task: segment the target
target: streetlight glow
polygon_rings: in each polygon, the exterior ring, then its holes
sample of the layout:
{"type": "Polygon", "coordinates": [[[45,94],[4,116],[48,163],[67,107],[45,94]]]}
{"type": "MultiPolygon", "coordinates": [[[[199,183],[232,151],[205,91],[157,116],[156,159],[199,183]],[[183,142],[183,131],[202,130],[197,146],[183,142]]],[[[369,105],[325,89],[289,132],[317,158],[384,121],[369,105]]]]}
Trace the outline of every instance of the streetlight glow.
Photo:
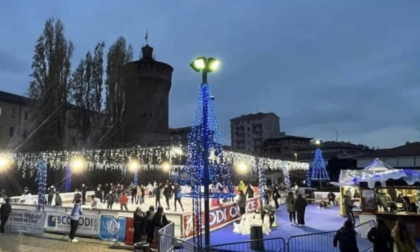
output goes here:
{"type": "Polygon", "coordinates": [[[218,69],[220,65],[220,61],[214,58],[210,58],[208,61],[208,71],[211,72],[218,70],[218,69]]]}
{"type": "Polygon", "coordinates": [[[171,168],[171,164],[169,162],[165,161],[166,162],[163,162],[161,166],[164,171],[166,172],[170,170],[171,168]]]}
{"type": "Polygon", "coordinates": [[[79,156],[75,156],[77,157],[73,157],[70,162],[70,167],[72,171],[77,173],[82,171],[86,166],[86,161],[83,157],[79,156]]]}
{"type": "Polygon", "coordinates": [[[130,160],[127,165],[130,171],[133,172],[137,172],[139,169],[141,165],[139,161],[135,159],[131,160],[130,160]]]}
{"type": "Polygon", "coordinates": [[[10,166],[11,162],[9,158],[2,156],[0,156],[0,171],[6,170],[10,166]]]}
{"type": "Polygon", "coordinates": [[[200,59],[202,58],[194,60],[194,67],[201,70],[205,68],[205,63],[204,59],[200,59]]]}
{"type": "Polygon", "coordinates": [[[247,166],[244,162],[242,162],[237,165],[238,170],[242,173],[245,173],[248,167],[247,166]]]}
{"type": "Polygon", "coordinates": [[[321,141],[319,140],[315,140],[315,144],[318,145],[322,144],[321,143],[321,141]]]}

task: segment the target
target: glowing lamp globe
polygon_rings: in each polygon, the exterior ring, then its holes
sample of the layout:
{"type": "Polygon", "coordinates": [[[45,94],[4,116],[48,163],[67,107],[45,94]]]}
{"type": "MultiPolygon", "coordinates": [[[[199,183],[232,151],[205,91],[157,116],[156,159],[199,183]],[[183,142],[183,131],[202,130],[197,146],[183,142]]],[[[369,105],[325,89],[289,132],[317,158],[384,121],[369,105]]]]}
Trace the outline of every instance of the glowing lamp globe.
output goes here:
{"type": "Polygon", "coordinates": [[[137,172],[139,170],[140,166],[140,162],[136,160],[130,160],[128,164],[128,167],[131,172],[137,172]]]}
{"type": "Polygon", "coordinates": [[[73,172],[77,173],[82,171],[85,167],[86,166],[86,162],[84,158],[82,157],[75,157],[71,159],[70,166],[73,172]]]}
{"type": "Polygon", "coordinates": [[[242,162],[238,164],[238,169],[241,173],[245,173],[247,169],[247,165],[244,163],[242,162]]]}
{"type": "Polygon", "coordinates": [[[11,163],[9,159],[5,157],[1,157],[0,155],[0,171],[2,171],[8,168],[10,164],[11,163]]]}
{"type": "Polygon", "coordinates": [[[162,169],[166,172],[170,170],[171,168],[171,164],[168,162],[163,162],[161,166],[162,166],[162,169]]]}

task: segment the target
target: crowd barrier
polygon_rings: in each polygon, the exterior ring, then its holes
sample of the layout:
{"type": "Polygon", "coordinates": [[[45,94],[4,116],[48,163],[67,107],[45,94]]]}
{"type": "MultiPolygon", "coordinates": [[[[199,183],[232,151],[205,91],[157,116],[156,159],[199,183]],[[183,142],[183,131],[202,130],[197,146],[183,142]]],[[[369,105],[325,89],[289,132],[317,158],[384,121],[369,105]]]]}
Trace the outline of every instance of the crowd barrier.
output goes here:
{"type": "Polygon", "coordinates": [[[231,243],[223,244],[213,245],[206,247],[201,250],[202,252],[215,251],[226,251],[245,252],[264,251],[283,252],[287,251],[286,243],[283,238],[280,237],[278,238],[262,239],[231,243]]]}
{"type": "Polygon", "coordinates": [[[175,243],[173,239],[167,238],[170,237],[174,237],[175,233],[175,228],[174,223],[170,223],[157,231],[157,247],[159,252],[166,252],[173,251],[174,249],[175,243]]]}
{"type": "MultiPolygon", "coordinates": [[[[339,249],[333,246],[333,241],[336,231],[332,231],[330,232],[325,232],[309,234],[305,235],[293,236],[289,238],[287,244],[288,248],[288,252],[310,252],[314,251],[333,252],[339,252],[339,249]]],[[[370,251],[372,247],[372,243],[367,240],[367,233],[371,228],[375,226],[374,220],[361,224],[355,227],[357,234],[357,242],[360,252],[365,252],[370,251]]]]}
{"type": "Polygon", "coordinates": [[[177,238],[175,237],[164,234],[161,234],[159,239],[161,239],[165,241],[168,245],[164,245],[167,247],[163,248],[159,248],[158,251],[162,251],[169,252],[167,251],[187,252],[199,252],[199,250],[197,246],[192,243],[185,241],[187,240],[177,238]]]}

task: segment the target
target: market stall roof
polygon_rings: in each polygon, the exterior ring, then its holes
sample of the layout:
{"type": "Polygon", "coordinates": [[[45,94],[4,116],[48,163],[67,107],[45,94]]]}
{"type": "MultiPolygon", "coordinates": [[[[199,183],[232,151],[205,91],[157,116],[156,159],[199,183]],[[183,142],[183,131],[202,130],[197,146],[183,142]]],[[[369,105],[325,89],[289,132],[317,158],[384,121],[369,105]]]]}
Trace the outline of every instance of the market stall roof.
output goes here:
{"type": "Polygon", "coordinates": [[[396,180],[403,179],[408,185],[412,185],[417,182],[420,182],[420,173],[416,171],[400,169],[395,169],[391,166],[381,161],[381,160],[377,158],[362,170],[341,170],[339,182],[331,182],[331,184],[339,186],[350,186],[359,184],[361,182],[367,182],[369,188],[374,188],[376,183],[380,182],[382,186],[386,186],[386,181],[390,179],[396,180]]]}

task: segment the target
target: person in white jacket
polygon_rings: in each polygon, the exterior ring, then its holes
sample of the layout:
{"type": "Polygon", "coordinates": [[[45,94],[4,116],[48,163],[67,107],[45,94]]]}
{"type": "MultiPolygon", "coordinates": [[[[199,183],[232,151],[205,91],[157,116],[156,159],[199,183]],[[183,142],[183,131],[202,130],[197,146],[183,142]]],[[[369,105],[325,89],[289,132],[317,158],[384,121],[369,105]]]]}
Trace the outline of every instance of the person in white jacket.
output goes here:
{"type": "Polygon", "coordinates": [[[32,204],[32,196],[30,192],[29,191],[28,187],[25,187],[24,190],[24,192],[21,197],[20,202],[20,203],[25,204],[32,204]]]}

